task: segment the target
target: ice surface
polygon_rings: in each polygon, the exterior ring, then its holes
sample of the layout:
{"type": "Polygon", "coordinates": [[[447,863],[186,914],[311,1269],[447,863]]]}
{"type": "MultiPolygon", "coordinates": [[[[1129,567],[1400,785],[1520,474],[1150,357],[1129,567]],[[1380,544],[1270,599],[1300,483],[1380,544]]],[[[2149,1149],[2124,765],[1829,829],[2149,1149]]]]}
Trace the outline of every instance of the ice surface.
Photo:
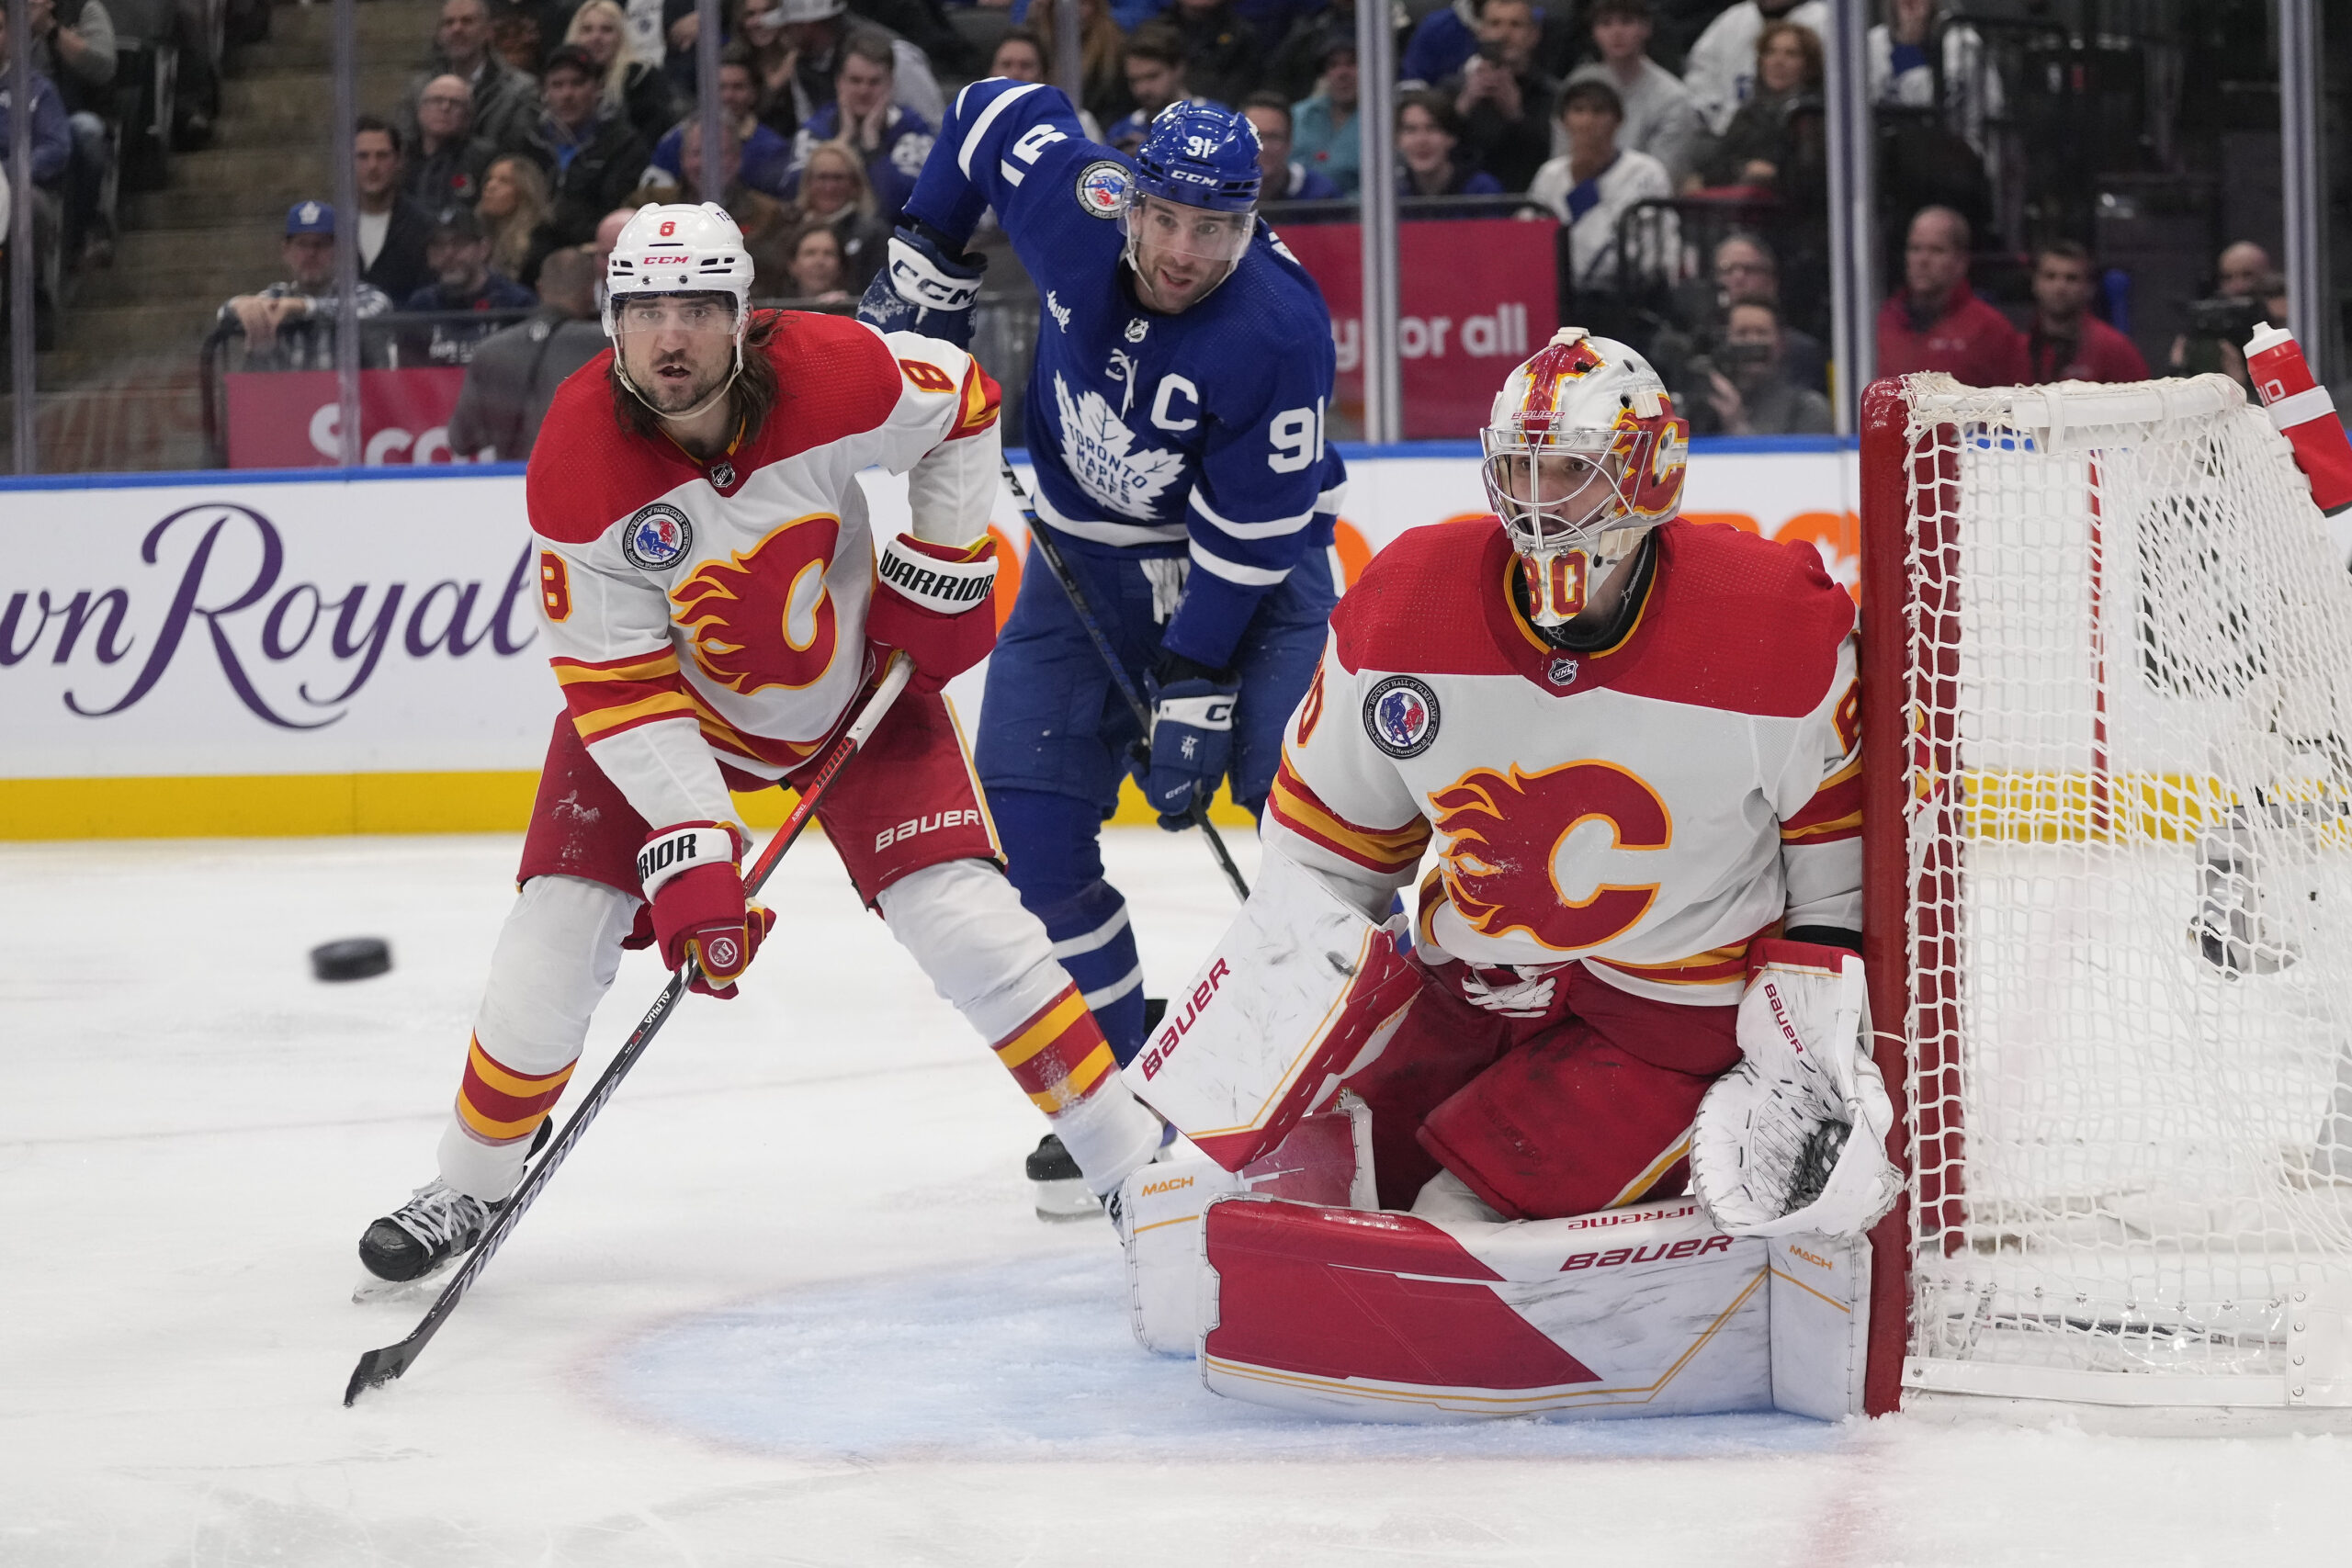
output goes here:
{"type": "MultiPolygon", "coordinates": [[[[1132,1348],[1107,1229],[1035,1222],[1019,1169],[1037,1118],[855,899],[821,840],[797,848],[771,893],[786,918],[735,1004],[690,1000],[414,1371],[346,1411],[338,1398],[357,1353],[406,1334],[421,1303],[350,1304],[358,1230],[428,1175],[491,942],[512,893],[513,840],[458,838],[0,846],[0,1568],[560,1564],[1889,1563],[2190,1563],[2340,1561],[2352,1446],[2338,1438],[2156,1440],[1891,1420],[1831,1427],[1778,1416],[1427,1428],[1317,1426],[1209,1396],[1186,1364],[1132,1348]],[[356,933],[390,938],[394,972],[345,987],[309,979],[309,947],[356,933]]],[[[1114,834],[1106,857],[1132,896],[1152,988],[1170,988],[1213,943],[1231,906],[1199,844],[1148,829],[1114,834]]],[[[599,1067],[661,983],[654,964],[632,954],[593,1035],[585,1073],[599,1067]]]]}

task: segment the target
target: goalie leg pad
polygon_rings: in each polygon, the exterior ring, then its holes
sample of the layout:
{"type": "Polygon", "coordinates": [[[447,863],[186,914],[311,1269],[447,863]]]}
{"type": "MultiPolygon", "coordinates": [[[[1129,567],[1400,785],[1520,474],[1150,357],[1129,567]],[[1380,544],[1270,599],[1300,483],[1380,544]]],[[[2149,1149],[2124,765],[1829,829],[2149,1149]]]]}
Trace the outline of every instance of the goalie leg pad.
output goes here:
{"type": "Polygon", "coordinates": [[[1569,1017],[1522,1043],[1430,1112],[1418,1135],[1424,1149],[1507,1218],[1543,1219],[1607,1209],[1684,1190],[1691,1122],[1714,1076],[1738,1060],[1733,1033],[1736,1008],[1679,1006],[1634,996],[1572,968],[1569,1017]]]}
{"type": "Polygon", "coordinates": [[[1689,1199],[1536,1223],[1479,1224],[1224,1196],[1208,1205],[1202,1227],[1214,1294],[1203,1354],[1204,1382],[1216,1393],[1313,1415],[1374,1421],[1456,1421],[1535,1414],[1591,1416],[1711,1413],[1772,1408],[1770,1257],[1766,1244],[1720,1235],[1689,1199]]]}

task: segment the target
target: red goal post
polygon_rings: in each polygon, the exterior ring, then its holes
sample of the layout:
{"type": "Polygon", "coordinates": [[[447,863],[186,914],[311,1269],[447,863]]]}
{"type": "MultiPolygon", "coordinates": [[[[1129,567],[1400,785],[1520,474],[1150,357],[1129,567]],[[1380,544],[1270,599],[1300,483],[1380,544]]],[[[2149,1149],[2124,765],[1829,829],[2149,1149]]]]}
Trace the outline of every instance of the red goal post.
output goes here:
{"type": "Polygon", "coordinates": [[[2226,379],[1985,389],[1920,375],[1867,389],[1861,448],[1865,947],[1879,1061],[1899,1112],[1890,1151],[1907,1173],[1906,1197],[1875,1231],[1867,1409],[1877,1414],[1929,1401],[2211,1418],[2266,1413],[2305,1426],[2352,1412],[2352,582],[2283,441],[2226,379]]]}

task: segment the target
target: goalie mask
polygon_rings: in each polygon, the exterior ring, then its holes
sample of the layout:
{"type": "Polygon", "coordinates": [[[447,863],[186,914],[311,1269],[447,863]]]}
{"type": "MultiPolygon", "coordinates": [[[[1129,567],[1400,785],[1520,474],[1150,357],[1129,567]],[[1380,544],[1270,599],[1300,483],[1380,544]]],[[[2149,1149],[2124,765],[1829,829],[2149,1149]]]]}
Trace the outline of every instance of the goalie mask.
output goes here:
{"type": "Polygon", "coordinates": [[[624,227],[608,259],[602,325],[615,346],[615,369],[624,385],[659,415],[673,420],[693,418],[728,393],[741,368],[753,268],[738,225],[718,204],[647,204],[624,227]],[[626,364],[626,339],[641,333],[714,334],[724,332],[731,337],[732,367],[717,387],[683,410],[665,409],[637,384],[626,364]]]}
{"type": "Polygon", "coordinates": [[[1624,344],[1567,326],[1513,372],[1497,398],[1487,425],[1481,431],[1482,473],[1488,500],[1524,564],[1532,618],[1537,626],[1558,626],[1584,609],[1589,587],[1635,549],[1645,533],[1675,513],[1683,486],[1689,425],[1676,414],[1662,382],[1645,360],[1624,344]]]}

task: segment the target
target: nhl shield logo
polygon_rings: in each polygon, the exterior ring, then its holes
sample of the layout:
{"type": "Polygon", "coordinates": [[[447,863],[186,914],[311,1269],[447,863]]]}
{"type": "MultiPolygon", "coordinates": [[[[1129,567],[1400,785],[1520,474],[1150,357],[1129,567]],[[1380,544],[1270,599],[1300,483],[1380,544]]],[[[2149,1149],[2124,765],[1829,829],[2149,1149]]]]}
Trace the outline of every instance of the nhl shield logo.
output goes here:
{"type": "Polygon", "coordinates": [[[713,486],[723,491],[735,483],[736,472],[730,462],[722,460],[710,468],[708,477],[713,486]]]}
{"type": "Polygon", "coordinates": [[[1431,688],[1417,678],[1400,675],[1387,678],[1376,684],[1364,702],[1363,719],[1368,736],[1383,752],[1400,760],[1414,758],[1426,751],[1437,738],[1440,721],[1439,704],[1431,688]]]}
{"type": "Polygon", "coordinates": [[[1555,658],[1551,661],[1547,672],[1548,682],[1558,686],[1566,686],[1574,682],[1580,667],[1577,660],[1564,656],[1555,658]]]}
{"type": "Polygon", "coordinates": [[[1098,219],[1112,220],[1118,218],[1125,208],[1128,184],[1128,174],[1125,166],[1110,160],[1100,160],[1087,165],[1079,175],[1075,188],[1076,198],[1082,210],[1098,219]]]}
{"type": "Polygon", "coordinates": [[[624,556],[631,564],[647,570],[663,570],[675,564],[688,553],[692,541],[692,526],[683,513],[669,504],[657,502],[639,509],[623,528],[621,542],[624,556]]]}

